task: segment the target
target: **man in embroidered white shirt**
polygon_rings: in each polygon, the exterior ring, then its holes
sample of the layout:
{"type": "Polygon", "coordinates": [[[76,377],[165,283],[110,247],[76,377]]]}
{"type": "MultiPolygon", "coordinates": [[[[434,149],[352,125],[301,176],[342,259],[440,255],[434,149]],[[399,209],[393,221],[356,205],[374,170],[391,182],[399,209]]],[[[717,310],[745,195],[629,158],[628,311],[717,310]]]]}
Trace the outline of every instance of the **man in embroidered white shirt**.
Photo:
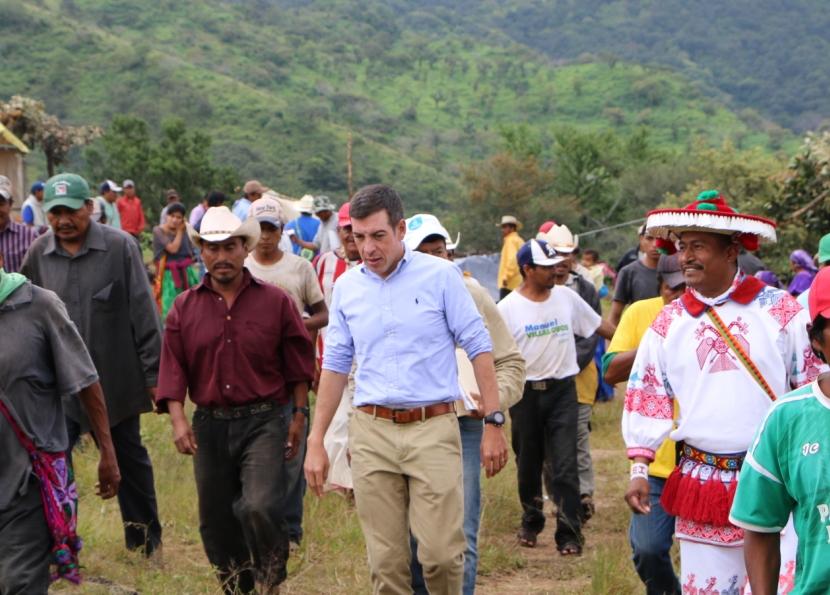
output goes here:
{"type": "MultiPolygon", "coordinates": [[[[787,293],[764,285],[741,272],[736,261],[741,247],[756,250],[760,241],[775,241],[775,223],[763,218],[736,213],[716,191],[708,191],[682,209],[667,209],[650,212],[646,225],[648,232],[676,246],[687,286],[685,295],[665,306],[643,338],[628,382],[622,426],[629,457],[633,460],[631,482],[625,498],[636,514],[650,513],[647,465],[666,436],[680,443],[681,459],[667,481],[660,501],[664,509],[677,517],[676,532],[681,554],[681,581],[685,590],[706,589],[735,594],[746,583],[742,531],[729,522],[728,515],[743,457],[761,420],[776,397],[815,378],[821,366],[810,347],[806,329],[807,314],[787,293]],[[672,417],[675,398],[680,412],[675,429],[672,417]]],[[[783,556],[793,556],[790,530],[782,543],[783,556]]]]}

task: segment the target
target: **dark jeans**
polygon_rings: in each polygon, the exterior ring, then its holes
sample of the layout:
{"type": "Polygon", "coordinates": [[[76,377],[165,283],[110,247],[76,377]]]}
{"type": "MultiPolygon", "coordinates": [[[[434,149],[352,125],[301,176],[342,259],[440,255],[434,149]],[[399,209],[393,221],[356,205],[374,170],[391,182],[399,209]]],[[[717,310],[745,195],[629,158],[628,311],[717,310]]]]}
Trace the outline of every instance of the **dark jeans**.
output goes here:
{"type": "Polygon", "coordinates": [[[298,454],[292,459],[286,462],[286,500],[284,510],[284,516],[288,529],[289,540],[298,544],[302,541],[303,534],[302,522],[303,518],[303,501],[306,490],[306,482],[303,469],[306,451],[306,445],[309,428],[308,419],[305,425],[306,433],[301,440],[298,454]]]}
{"type": "Polygon", "coordinates": [[[675,526],[675,518],[667,514],[660,504],[660,498],[666,480],[649,476],[651,512],[646,515],[632,514],[629,535],[635,569],[646,587],[647,595],[681,594],[681,588],[672,564],[670,553],[675,526]]]}
{"type": "Polygon", "coordinates": [[[543,508],[542,482],[543,468],[546,464],[546,487],[557,509],[556,545],[560,547],[568,543],[576,542],[582,545],[583,539],[581,531],[579,483],[577,467],[577,396],[573,377],[549,381],[546,390],[532,390],[530,381],[526,384],[522,400],[510,408],[512,423],[512,444],[517,460],[519,497],[523,508],[522,527],[537,534],[543,530],[545,523],[543,508]]]}
{"type": "Polygon", "coordinates": [[[26,494],[16,498],[9,507],[0,512],[0,595],[46,595],[49,584],[49,567],[52,543],[40,496],[38,479],[32,477],[29,482],[26,494]]]}
{"type": "MultiPolygon", "coordinates": [[[[159,520],[152,465],[146,449],[142,443],[140,433],[140,415],[128,418],[111,428],[111,435],[121,476],[121,481],[117,497],[124,526],[126,547],[131,550],[142,550],[148,557],[162,542],[162,528],[159,520]]],[[[67,425],[70,447],[68,456],[71,462],[71,452],[80,437],[80,428],[77,422],[67,418],[67,425]]]]}
{"type": "Polygon", "coordinates": [[[207,410],[197,410],[193,417],[193,430],[199,447],[193,460],[199,504],[200,532],[208,559],[216,569],[225,593],[253,593],[257,580],[268,586],[277,585],[285,580],[288,554],[288,535],[285,521],[282,514],[286,497],[286,465],[283,457],[291,413],[291,405],[284,405],[265,412],[236,419],[215,419],[207,410]]]}

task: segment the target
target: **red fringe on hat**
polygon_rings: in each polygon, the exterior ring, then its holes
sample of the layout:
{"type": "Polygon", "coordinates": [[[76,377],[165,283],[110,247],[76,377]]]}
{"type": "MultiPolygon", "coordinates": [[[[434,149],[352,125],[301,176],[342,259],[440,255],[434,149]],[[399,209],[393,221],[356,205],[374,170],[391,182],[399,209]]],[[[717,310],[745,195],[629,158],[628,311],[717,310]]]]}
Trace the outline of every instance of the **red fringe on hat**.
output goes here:
{"type": "Polygon", "coordinates": [[[661,499],[661,505],[668,514],[696,522],[711,524],[717,526],[725,526],[729,524],[729,514],[737,487],[737,481],[733,480],[727,487],[721,479],[719,472],[712,473],[708,481],[703,482],[689,474],[682,474],[678,466],[672,472],[665,483],[661,499]]]}

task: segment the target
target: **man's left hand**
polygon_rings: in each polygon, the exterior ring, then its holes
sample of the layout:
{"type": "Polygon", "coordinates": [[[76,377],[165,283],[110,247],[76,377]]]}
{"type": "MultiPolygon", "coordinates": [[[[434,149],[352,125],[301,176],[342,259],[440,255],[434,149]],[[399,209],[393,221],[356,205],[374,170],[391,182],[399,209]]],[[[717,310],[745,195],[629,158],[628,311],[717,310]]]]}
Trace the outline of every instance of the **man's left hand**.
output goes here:
{"type": "Polygon", "coordinates": [[[498,472],[506,466],[508,459],[508,455],[507,442],[502,428],[489,424],[485,424],[485,426],[480,448],[481,454],[482,465],[485,469],[487,478],[495,476],[498,472]]]}
{"type": "Polygon", "coordinates": [[[118,492],[121,479],[120,472],[114,453],[109,455],[102,454],[98,467],[98,482],[95,486],[96,494],[103,499],[108,499],[114,497],[118,492]]]}
{"type": "Polygon", "coordinates": [[[287,439],[285,445],[285,451],[284,456],[285,460],[291,460],[297,455],[300,449],[301,442],[304,438],[305,432],[304,432],[306,420],[305,415],[301,412],[295,413],[289,426],[287,439]]]}

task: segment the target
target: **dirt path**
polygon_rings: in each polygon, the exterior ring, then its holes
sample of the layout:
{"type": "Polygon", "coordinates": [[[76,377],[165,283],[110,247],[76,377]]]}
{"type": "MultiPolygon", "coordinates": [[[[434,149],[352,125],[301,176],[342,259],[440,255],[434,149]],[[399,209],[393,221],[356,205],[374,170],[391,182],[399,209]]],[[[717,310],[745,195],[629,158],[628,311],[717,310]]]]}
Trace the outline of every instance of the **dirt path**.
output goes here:
{"type": "Polygon", "coordinates": [[[631,564],[627,533],[629,517],[628,509],[622,499],[628,476],[628,467],[619,437],[618,404],[599,405],[595,416],[592,449],[596,480],[595,504],[598,511],[585,528],[586,546],[581,558],[561,557],[557,551],[553,539],[553,521],[550,515],[550,502],[546,503],[548,521],[536,547],[531,549],[518,546],[515,535],[519,522],[517,517],[514,532],[499,534],[496,539],[520,558],[519,568],[513,572],[479,577],[477,592],[482,594],[519,593],[535,594],[636,593],[641,587],[631,564]]]}

